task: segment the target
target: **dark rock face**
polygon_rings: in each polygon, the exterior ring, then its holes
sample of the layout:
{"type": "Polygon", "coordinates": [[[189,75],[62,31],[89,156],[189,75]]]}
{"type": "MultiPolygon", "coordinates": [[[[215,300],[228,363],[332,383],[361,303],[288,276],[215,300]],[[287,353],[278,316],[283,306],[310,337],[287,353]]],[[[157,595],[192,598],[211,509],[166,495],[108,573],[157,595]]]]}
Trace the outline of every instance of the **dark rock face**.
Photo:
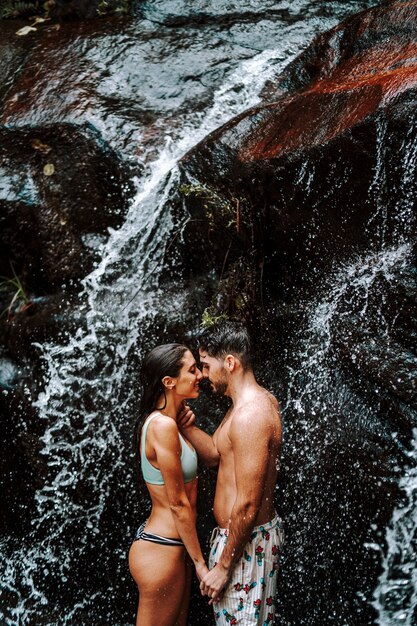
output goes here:
{"type": "Polygon", "coordinates": [[[77,19],[94,18],[101,14],[110,14],[118,10],[126,12],[132,3],[130,0],[110,0],[104,3],[99,0],[54,0],[48,14],[53,18],[61,20],[72,19],[77,19]]]}
{"type": "MultiPolygon", "coordinates": [[[[272,272],[286,265],[286,259],[303,264],[307,261],[334,261],[334,247],[341,257],[363,247],[379,222],[373,219],[371,229],[367,226],[381,199],[376,193],[372,198],[368,192],[376,173],[378,148],[382,133],[390,139],[386,157],[392,178],[387,184],[397,186],[392,198],[401,193],[401,181],[394,176],[396,155],[401,159],[401,147],[413,121],[417,74],[415,37],[417,14],[415,3],[391,3],[385,6],[351,18],[319,39],[289,67],[278,81],[278,89],[268,89],[268,97],[280,96],[277,101],[256,108],[240,116],[212,135],[183,159],[184,180],[192,184],[199,180],[211,189],[205,194],[224,198],[224,203],[230,207],[231,198],[242,198],[257,221],[260,241],[256,244],[265,248],[265,263],[269,254],[274,256],[272,272]],[[321,191],[326,180],[326,192],[321,191]],[[275,262],[277,254],[281,263],[275,262]]],[[[226,231],[231,212],[214,211],[215,222],[226,231]]],[[[392,237],[395,231],[397,215],[393,208],[384,227],[392,237]]],[[[234,221],[232,236],[249,239],[243,218],[239,229],[234,221]]],[[[190,205],[192,213],[201,217],[201,204],[194,200],[190,205]]]]}
{"type": "Polygon", "coordinates": [[[3,493],[4,503],[0,517],[0,532],[6,534],[10,532],[17,532],[19,536],[23,536],[27,527],[28,521],[35,513],[33,494],[40,485],[40,480],[46,471],[46,462],[39,456],[41,428],[37,424],[35,412],[24,395],[11,389],[5,390],[1,384],[0,403],[0,415],[2,419],[2,431],[0,439],[2,448],[1,467],[3,479],[3,493]],[[25,428],[22,429],[21,419],[24,415],[25,428]]]}
{"type": "MultiPolygon", "coordinates": [[[[288,522],[288,547],[279,603],[280,620],[287,624],[374,624],[375,617],[371,604],[380,569],[378,554],[364,550],[365,543],[379,542],[399,499],[395,470],[404,463],[403,451],[417,422],[416,388],[417,366],[415,331],[417,326],[415,245],[417,234],[415,203],[415,131],[417,2],[392,2],[353,17],[316,40],[263,94],[272,100],[239,116],[202,142],[182,159],[183,197],[194,221],[185,232],[186,248],[193,250],[193,240],[208,241],[216,257],[206,255],[206,266],[214,267],[220,280],[213,297],[213,308],[246,311],[254,328],[261,371],[268,371],[269,382],[278,368],[287,367],[286,380],[277,372],[273,385],[279,397],[285,397],[283,469],[279,504],[288,522]]],[[[187,259],[198,273],[202,258],[188,253],[187,259]]]]}
{"type": "Polygon", "coordinates": [[[101,0],[48,0],[41,2],[35,0],[23,2],[16,2],[4,0],[3,5],[0,9],[0,19],[7,18],[18,18],[40,16],[50,19],[63,20],[86,19],[124,14],[134,11],[135,5],[140,4],[140,0],[136,2],[132,0],[107,0],[104,2],[101,0]]]}
{"type": "Polygon", "coordinates": [[[173,136],[177,126],[185,123],[184,114],[202,109],[211,99],[214,88],[220,84],[226,72],[230,70],[230,56],[236,57],[236,63],[253,55],[253,50],[232,42],[222,42],[222,30],[220,25],[214,34],[187,29],[185,25],[172,28],[146,18],[132,21],[128,19],[99,20],[61,25],[58,30],[55,25],[38,26],[38,31],[16,40],[16,24],[2,23],[3,38],[0,44],[0,57],[3,61],[5,81],[1,88],[5,94],[0,119],[1,124],[44,126],[53,123],[65,122],[91,126],[140,173],[136,162],[148,159],[158,147],[159,129],[164,122],[173,129],[173,136]]]}
{"type": "MultiPolygon", "coordinates": [[[[266,46],[276,46],[280,41],[280,19],[302,24],[304,17],[294,9],[275,10],[271,2],[250,10],[241,5],[222,7],[220,3],[138,3],[136,20],[116,19],[59,24],[52,21],[39,24],[27,36],[17,36],[16,31],[26,23],[9,21],[1,22],[0,59],[0,131],[1,173],[0,206],[0,274],[12,279],[14,271],[20,277],[30,299],[55,292],[63,286],[70,292],[78,290],[78,281],[90,271],[109,227],[118,227],[133,191],[132,175],[141,176],[147,163],[157,154],[167,128],[174,139],[191,116],[198,117],[228,73],[244,59],[249,59],[266,46]]],[[[55,2],[51,17],[64,17],[95,8],[97,3],[55,2]]],[[[2,295],[1,310],[5,309],[14,295],[10,292],[2,295]]],[[[316,20],[321,11],[311,8],[311,17],[316,20]]]]}
{"type": "MultiPolygon", "coordinates": [[[[142,165],[156,153],[159,127],[163,124],[171,126],[173,137],[185,122],[189,110],[195,112],[207,105],[230,67],[230,56],[237,62],[253,56],[261,38],[274,46],[279,40],[279,20],[285,17],[296,22],[298,16],[287,9],[274,9],[274,3],[266,3],[252,10],[224,9],[220,3],[199,3],[198,7],[180,3],[152,2],[137,6],[138,20],[117,19],[60,25],[53,22],[35,25],[36,30],[23,37],[16,36],[17,22],[3,22],[0,46],[0,92],[2,102],[0,114],[3,198],[2,219],[5,245],[0,256],[0,274],[10,275],[10,260],[30,288],[33,284],[47,292],[70,280],[77,280],[92,268],[91,247],[81,240],[87,235],[105,233],[107,227],[119,225],[130,191],[124,188],[132,174],[142,175],[142,165]],[[50,176],[43,174],[43,166],[54,164],[54,173],[50,176]],[[35,240],[27,234],[39,230],[41,236],[35,240]],[[164,49],[163,59],[154,52],[158,49],[164,49]],[[24,171],[25,183],[20,182],[24,171]]],[[[64,17],[96,10],[96,3],[55,2],[51,17],[64,17]]]]}
{"type": "Polygon", "coordinates": [[[16,271],[30,288],[47,291],[84,276],[92,264],[92,255],[88,247],[88,237],[105,235],[109,226],[115,227],[119,224],[126,205],[126,194],[123,190],[124,181],[118,164],[117,156],[105,145],[100,145],[101,140],[93,131],[67,124],[38,127],[15,128],[3,127],[0,131],[0,147],[2,162],[2,195],[0,207],[1,244],[0,273],[6,276],[10,274],[10,262],[14,265],[16,271]]]}

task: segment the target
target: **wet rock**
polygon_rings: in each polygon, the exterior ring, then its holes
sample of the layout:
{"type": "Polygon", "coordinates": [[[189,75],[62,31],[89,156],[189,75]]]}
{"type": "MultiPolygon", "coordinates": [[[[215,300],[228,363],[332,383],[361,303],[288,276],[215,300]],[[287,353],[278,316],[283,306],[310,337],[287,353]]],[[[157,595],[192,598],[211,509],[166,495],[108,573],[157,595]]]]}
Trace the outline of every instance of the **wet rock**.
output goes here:
{"type": "MultiPolygon", "coordinates": [[[[300,47],[305,17],[296,7],[285,6],[275,9],[269,1],[254,8],[251,2],[223,6],[219,3],[160,3],[156,1],[137,5],[137,19],[118,19],[56,24],[52,21],[38,24],[27,36],[17,37],[16,32],[23,23],[7,21],[1,23],[0,60],[1,80],[0,136],[3,168],[3,198],[7,206],[2,212],[5,247],[0,260],[0,273],[10,276],[10,260],[31,289],[34,284],[39,289],[49,291],[70,280],[77,280],[91,269],[94,255],[85,239],[105,233],[108,226],[117,226],[126,205],[126,196],[133,192],[122,188],[133,173],[141,176],[145,164],[156,154],[160,142],[165,141],[164,128],[174,137],[187,122],[187,115],[195,117],[212,100],[215,89],[224,82],[226,75],[244,59],[252,58],[255,51],[280,44],[279,24],[291,20],[300,31],[300,47]],[[40,230],[39,238],[29,237],[28,233],[40,230]]],[[[97,3],[55,2],[51,15],[57,17],[95,9],[97,3]]],[[[319,19],[321,9],[312,7],[310,18],[319,19]]]]}
{"type": "Polygon", "coordinates": [[[250,312],[258,353],[269,376],[269,384],[279,389],[280,374],[273,373],[285,362],[288,368],[283,471],[279,502],[289,521],[288,553],[279,611],[284,621],[321,624],[347,623],[372,624],[376,618],[370,603],[380,570],[379,554],[364,553],[364,544],[382,543],[382,534],[399,499],[396,470],[404,464],[403,450],[417,421],[416,402],[417,359],[415,348],[415,259],[411,253],[398,264],[390,254],[402,243],[412,249],[417,237],[415,202],[415,130],[417,2],[392,2],[355,16],[319,38],[263,92],[270,102],[253,108],[214,132],[181,160],[182,182],[178,191],[192,218],[184,233],[187,272],[199,274],[202,265],[214,271],[220,281],[212,294],[212,308],[239,315],[250,312]],[[195,241],[209,242],[210,255],[200,245],[196,251],[195,241]],[[363,590],[364,600],[358,600],[357,589],[363,590]],[[233,298],[224,301],[224,286],[226,290],[233,298]],[[305,589],[302,601],[297,590],[305,589]]]}
{"type": "MultiPolygon", "coordinates": [[[[154,0],[146,3],[137,9],[146,18],[169,26],[188,25],[200,27],[209,24],[227,25],[229,34],[234,35],[233,26],[241,25],[247,36],[246,44],[251,45],[259,34],[257,27],[260,22],[270,22],[279,19],[284,19],[286,23],[297,22],[301,15],[304,21],[329,14],[329,10],[323,5],[286,2],[276,2],[272,0],[266,0],[262,2],[241,1],[201,0],[191,3],[186,0],[154,0]]],[[[333,3],[331,13],[336,19],[345,17],[348,3],[344,3],[343,7],[333,3]]],[[[358,11],[370,5],[365,2],[349,3],[354,10],[358,11]]],[[[257,47],[260,45],[258,38],[257,47]]]]}
{"type": "Polygon", "coordinates": [[[123,186],[126,182],[119,169],[117,157],[92,130],[64,124],[43,127],[0,128],[1,176],[0,215],[1,233],[0,273],[6,277],[12,275],[11,265],[29,289],[40,293],[56,288],[85,275],[92,266],[94,256],[89,246],[92,236],[107,235],[108,226],[116,227],[120,222],[126,207],[126,194],[123,186]]]}
{"type": "MultiPolygon", "coordinates": [[[[39,345],[52,340],[61,342],[69,332],[73,332],[84,324],[84,319],[79,311],[77,314],[77,296],[58,295],[41,298],[34,298],[30,307],[3,320],[0,329],[0,336],[1,342],[13,359],[24,366],[30,363],[37,363],[40,354],[39,345]]],[[[42,368],[38,362],[38,369],[33,372],[35,382],[42,373],[42,368]]]]}
{"type": "MultiPolygon", "coordinates": [[[[148,161],[165,139],[164,128],[174,137],[188,123],[187,116],[195,117],[212,99],[214,91],[222,85],[227,75],[245,59],[250,59],[258,52],[283,47],[283,58],[286,50],[282,42],[281,26],[293,22],[295,31],[299,34],[294,53],[304,45],[306,21],[311,20],[318,31],[322,27],[320,19],[331,14],[336,24],[338,18],[369,4],[365,2],[334,3],[330,12],[316,4],[300,6],[285,2],[282,8],[274,8],[275,3],[269,2],[212,3],[201,0],[197,2],[154,2],[135,3],[136,18],[123,18],[58,24],[50,22],[36,26],[37,30],[24,37],[17,37],[15,33],[24,22],[1,22],[0,66],[3,70],[0,81],[0,93],[4,94],[0,124],[32,125],[41,126],[65,122],[94,126],[110,146],[121,153],[131,166],[137,168],[137,159],[148,161]]],[[[62,13],[84,3],[56,3],[55,10],[62,13]]],[[[89,12],[96,3],[87,3],[89,12]]],[[[277,70],[281,66],[277,56],[277,70]]]]}
{"type": "Polygon", "coordinates": [[[60,20],[77,19],[89,19],[101,16],[110,15],[114,13],[126,13],[131,5],[135,3],[130,0],[108,0],[104,3],[100,0],[54,0],[51,4],[48,13],[51,18],[60,20]]]}
{"type": "MultiPolygon", "coordinates": [[[[284,268],[295,276],[306,275],[306,263],[312,272],[323,271],[325,263],[334,263],[335,257],[344,258],[367,245],[368,240],[383,229],[386,237],[395,237],[398,211],[390,185],[399,193],[404,179],[405,141],[413,122],[417,72],[415,60],[416,4],[394,2],[351,18],[319,39],[284,72],[275,92],[268,92],[271,97],[281,96],[277,100],[255,108],[226,124],[184,157],[182,163],[184,182],[194,193],[184,194],[192,215],[206,221],[199,234],[208,233],[213,243],[213,224],[231,240],[238,239],[247,247],[255,232],[255,248],[263,250],[265,272],[279,272],[282,281],[284,268]],[[382,142],[384,152],[386,180],[376,183],[382,142]],[[382,225],[379,205],[390,204],[382,225]],[[241,219],[237,224],[237,203],[240,203],[241,219]],[[198,197],[198,185],[207,191],[198,197]],[[217,201],[217,210],[214,200],[207,211],[210,197],[217,201]],[[383,190],[375,189],[381,183],[383,190]]],[[[223,243],[219,241],[218,268],[224,262],[223,243]]],[[[411,214],[410,229],[415,229],[415,215],[411,214]]]]}
{"type": "Polygon", "coordinates": [[[0,533],[16,532],[21,538],[29,531],[31,519],[36,510],[34,496],[41,483],[41,477],[45,476],[47,464],[45,459],[39,456],[41,445],[39,439],[42,429],[35,411],[31,405],[29,398],[19,390],[10,386],[5,389],[0,380],[0,413],[2,426],[1,430],[0,441],[2,452],[0,464],[2,476],[2,492],[3,504],[0,517],[0,533]]]}
{"type": "Polygon", "coordinates": [[[375,404],[383,402],[385,412],[395,427],[409,438],[417,422],[417,346],[416,342],[417,310],[415,295],[417,287],[417,275],[415,261],[412,254],[404,266],[392,269],[387,277],[382,271],[369,289],[348,288],[338,307],[338,313],[332,324],[332,337],[334,348],[345,367],[361,382],[362,393],[372,396],[375,404]]]}
{"type": "Polygon", "coordinates": [[[40,3],[35,0],[23,2],[14,2],[5,0],[0,11],[0,19],[33,18],[34,16],[57,20],[89,19],[93,18],[124,14],[134,10],[136,4],[140,4],[140,0],[107,0],[104,2],[101,0],[50,0],[40,3]]]}
{"type": "Polygon", "coordinates": [[[137,159],[148,160],[158,147],[158,142],[165,140],[160,128],[172,126],[174,134],[177,126],[187,122],[182,116],[187,112],[201,110],[212,98],[214,88],[221,83],[230,66],[230,56],[236,56],[236,66],[241,59],[252,56],[254,52],[244,47],[222,41],[220,28],[201,33],[183,26],[173,29],[139,18],[135,20],[124,19],[67,23],[59,26],[46,24],[25,38],[16,38],[16,24],[1,25],[4,36],[0,44],[0,58],[14,55],[14,48],[21,62],[14,61],[6,74],[7,84],[0,87],[7,94],[3,101],[0,124],[21,126],[32,125],[40,127],[54,123],[68,122],[93,127],[112,148],[120,152],[131,166],[140,174],[137,159]]]}

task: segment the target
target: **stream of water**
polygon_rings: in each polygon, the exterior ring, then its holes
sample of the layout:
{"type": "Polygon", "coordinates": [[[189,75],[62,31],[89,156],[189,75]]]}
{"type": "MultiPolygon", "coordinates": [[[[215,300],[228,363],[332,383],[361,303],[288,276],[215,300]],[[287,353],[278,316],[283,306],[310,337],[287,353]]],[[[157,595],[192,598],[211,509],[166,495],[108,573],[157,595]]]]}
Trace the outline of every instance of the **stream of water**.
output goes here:
{"type": "MultiPolygon", "coordinates": [[[[101,252],[101,260],[96,268],[83,282],[80,311],[86,321],[64,345],[46,344],[38,346],[47,369],[45,390],[33,401],[45,423],[42,454],[47,460],[50,472],[45,483],[36,493],[37,514],[22,544],[7,540],[1,543],[2,587],[8,598],[7,607],[3,606],[3,619],[8,626],[43,623],[53,625],[82,623],[83,610],[99,602],[99,593],[83,597],[82,593],[74,594],[78,599],[64,617],[51,604],[48,594],[52,577],[59,590],[72,584],[74,562],[90,542],[97,540],[101,519],[117,475],[130,456],[120,423],[130,411],[131,396],[123,390],[131,376],[129,352],[137,349],[142,317],[159,307],[158,274],[173,228],[169,208],[169,193],[177,182],[176,161],[211,131],[258,101],[260,92],[267,79],[278,73],[307,43],[312,31],[302,26],[290,40],[284,39],[282,48],[264,51],[241,64],[219,88],[213,99],[213,104],[207,111],[188,115],[179,137],[173,137],[171,131],[165,132],[165,144],[156,160],[146,165],[147,173],[137,184],[137,191],[122,228],[112,232],[101,252]],[[82,413],[82,424],[74,439],[69,437],[74,413],[82,413]],[[65,544],[73,533],[80,536],[76,555],[65,544]],[[74,498],[74,492],[81,489],[87,489],[87,498],[74,498]],[[86,397],[94,398],[86,409],[86,397]],[[38,621],[43,610],[46,616],[38,621]]],[[[181,309],[181,300],[170,304],[170,315],[181,309]]],[[[125,568],[126,546],[118,553],[125,568]]],[[[113,626],[120,623],[113,617],[113,626]]]]}
{"type": "MultiPolygon", "coordinates": [[[[81,321],[78,330],[59,344],[47,343],[37,346],[46,370],[44,390],[32,401],[45,425],[41,454],[47,463],[48,473],[36,494],[36,513],[23,540],[18,542],[12,537],[0,541],[3,601],[0,610],[0,620],[8,626],[99,626],[106,624],[122,626],[129,623],[135,607],[118,612],[123,597],[130,597],[121,587],[126,579],[126,553],[128,545],[113,545],[115,522],[109,522],[109,508],[132,506],[133,496],[119,500],[114,496],[115,486],[126,483],[127,461],[131,456],[127,436],[134,398],[132,365],[140,356],[142,334],[150,313],[164,315],[159,283],[159,276],[167,248],[189,218],[186,214],[174,223],[170,209],[170,199],[178,184],[177,160],[209,133],[239,113],[256,104],[267,81],[277,75],[309,42],[316,33],[327,29],[339,20],[343,9],[338,5],[333,14],[319,19],[315,16],[303,22],[282,24],[282,46],[263,50],[230,71],[225,82],[218,86],[211,104],[205,111],[189,112],[175,130],[161,126],[159,139],[163,145],[156,159],[145,163],[145,175],[136,183],[136,192],[122,228],[110,232],[107,242],[102,245],[96,269],[83,280],[78,313],[81,321]],[[104,556],[92,580],[105,580],[96,592],[88,579],[93,544],[97,546],[97,553],[111,551],[114,562],[104,556]],[[105,570],[109,562],[113,563],[111,575],[105,570]]],[[[320,370],[323,377],[308,379],[302,395],[290,385],[287,403],[299,416],[299,427],[303,428],[304,396],[310,398],[319,393],[326,383],[331,324],[348,286],[364,295],[382,273],[388,281],[411,254],[405,239],[396,247],[385,247],[341,269],[332,289],[321,302],[312,303],[306,342],[299,352],[304,360],[303,372],[320,370]]],[[[398,589],[399,596],[405,588],[409,605],[415,608],[417,600],[415,549],[417,521],[416,478],[417,445],[415,441],[408,453],[411,469],[399,479],[405,500],[395,512],[386,536],[386,551],[381,555],[382,573],[373,598],[381,626],[412,625],[409,609],[391,609],[386,599],[398,589]]],[[[413,197],[410,190],[416,154],[410,148],[410,138],[405,138],[402,180],[408,195],[403,201],[399,228],[408,222],[413,197]]],[[[384,175],[384,129],[381,125],[381,153],[375,179],[377,193],[384,175]]],[[[180,318],[185,303],[179,298],[169,304],[169,316],[180,318]]],[[[297,2],[300,12],[314,2],[297,2]]],[[[300,375],[300,370],[294,370],[289,379],[295,381],[300,375]]],[[[345,12],[352,12],[356,5],[346,2],[345,12]]],[[[126,525],[126,515],[120,512],[122,523],[126,525]]]]}

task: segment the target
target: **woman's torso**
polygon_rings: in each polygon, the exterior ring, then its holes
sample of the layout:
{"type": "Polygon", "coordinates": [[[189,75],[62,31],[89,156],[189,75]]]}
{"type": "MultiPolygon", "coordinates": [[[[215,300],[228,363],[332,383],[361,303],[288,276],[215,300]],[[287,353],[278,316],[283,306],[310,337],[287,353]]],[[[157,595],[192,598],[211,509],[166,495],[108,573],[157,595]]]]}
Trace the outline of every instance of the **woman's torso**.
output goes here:
{"type": "MultiPolygon", "coordinates": [[[[160,471],[153,444],[152,427],[149,429],[150,424],[158,414],[154,413],[147,418],[142,428],[140,444],[141,460],[141,468],[152,502],[152,509],[146,527],[146,531],[175,539],[179,537],[175,524],[162,475],[160,471]]],[[[196,453],[186,439],[178,432],[182,450],[181,463],[183,474],[185,491],[195,518],[196,512],[197,486],[196,465],[196,453]]]]}

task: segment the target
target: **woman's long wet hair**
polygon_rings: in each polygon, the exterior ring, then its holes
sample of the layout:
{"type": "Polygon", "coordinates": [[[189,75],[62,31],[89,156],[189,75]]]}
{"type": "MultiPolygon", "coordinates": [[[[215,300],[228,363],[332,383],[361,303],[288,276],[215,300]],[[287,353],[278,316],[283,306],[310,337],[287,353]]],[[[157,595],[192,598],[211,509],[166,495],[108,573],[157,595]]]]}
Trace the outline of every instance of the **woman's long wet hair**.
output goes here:
{"type": "Polygon", "coordinates": [[[166,375],[174,378],[178,376],[182,366],[185,352],[189,349],[185,346],[177,343],[171,343],[158,346],[149,352],[145,357],[142,364],[139,377],[142,388],[142,394],[139,406],[139,414],[135,424],[134,437],[135,454],[138,467],[140,462],[140,435],[143,424],[150,413],[155,410],[163,410],[166,406],[167,400],[165,387],[161,381],[166,375]],[[158,401],[161,396],[165,397],[162,406],[158,406],[158,401]]]}

